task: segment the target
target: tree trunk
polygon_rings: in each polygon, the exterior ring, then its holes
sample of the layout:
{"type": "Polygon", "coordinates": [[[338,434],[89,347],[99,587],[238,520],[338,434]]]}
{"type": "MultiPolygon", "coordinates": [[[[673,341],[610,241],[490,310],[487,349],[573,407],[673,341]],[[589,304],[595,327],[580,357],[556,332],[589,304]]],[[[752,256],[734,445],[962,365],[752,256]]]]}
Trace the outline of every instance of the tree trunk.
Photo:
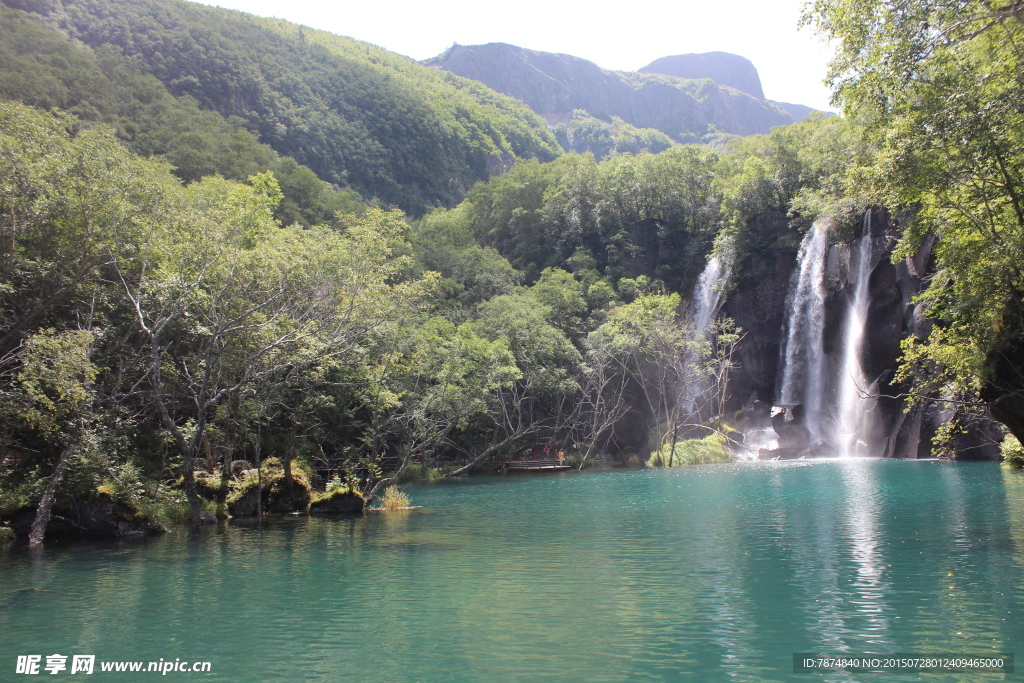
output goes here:
{"type": "Polygon", "coordinates": [[[217,514],[220,519],[225,519],[229,516],[227,510],[226,499],[228,494],[229,482],[231,475],[231,465],[234,455],[234,445],[233,420],[228,424],[227,435],[227,441],[224,456],[222,462],[222,470],[217,498],[217,514]]]}
{"type": "Polygon", "coordinates": [[[669,456],[669,466],[670,468],[674,466],[674,452],[678,439],[678,431],[679,427],[678,423],[678,419],[674,419],[674,428],[673,426],[671,445],[669,456]]]}
{"type": "MultiPolygon", "coordinates": [[[[191,524],[196,527],[200,526],[200,507],[195,486],[194,473],[195,458],[201,443],[194,438],[191,443],[186,441],[183,435],[171,417],[163,398],[161,372],[161,360],[159,334],[150,333],[150,340],[152,359],[151,371],[154,401],[165,428],[171,433],[183,456],[183,473],[184,489],[190,505],[190,511],[191,524]]],[[[201,415],[197,427],[197,433],[201,435],[205,427],[205,421],[201,415]]]]}
{"type": "Polygon", "coordinates": [[[291,464],[294,454],[297,427],[293,421],[291,428],[283,465],[284,473],[284,480],[286,489],[290,491],[293,484],[293,476],[291,464]]]}
{"type": "Polygon", "coordinates": [[[208,439],[204,434],[202,441],[204,452],[206,457],[205,466],[206,472],[212,476],[215,472],[215,460],[212,453],[212,449],[208,439]]]}
{"type": "Polygon", "coordinates": [[[184,455],[184,488],[190,507],[190,522],[192,526],[197,527],[201,526],[200,515],[200,505],[196,489],[196,485],[194,477],[194,472],[195,454],[190,448],[184,455]]]}
{"type": "Polygon", "coordinates": [[[263,515],[262,498],[262,464],[261,447],[257,444],[256,452],[257,486],[257,514],[259,519],[261,520],[263,515]]]}
{"type": "Polygon", "coordinates": [[[383,487],[391,484],[399,480],[406,470],[411,458],[408,452],[400,456],[400,465],[397,471],[392,476],[377,481],[369,491],[363,494],[364,504],[368,506],[375,498],[378,491],[383,487]]]}
{"type": "Polygon", "coordinates": [[[29,546],[36,546],[41,545],[45,534],[46,527],[51,516],[51,511],[57,492],[62,480],[69,460],[76,450],[83,426],[79,423],[61,454],[59,461],[51,476],[50,480],[39,503],[29,536],[29,546]]]}

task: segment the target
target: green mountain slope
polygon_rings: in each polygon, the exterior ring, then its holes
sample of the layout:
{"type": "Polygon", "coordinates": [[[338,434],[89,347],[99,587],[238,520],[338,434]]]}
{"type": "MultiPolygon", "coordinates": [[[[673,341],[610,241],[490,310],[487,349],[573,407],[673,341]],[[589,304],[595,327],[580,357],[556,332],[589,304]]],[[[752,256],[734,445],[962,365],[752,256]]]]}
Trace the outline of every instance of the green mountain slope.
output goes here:
{"type": "Polygon", "coordinates": [[[336,212],[358,210],[362,203],[352,193],[320,180],[310,169],[262,144],[242,119],[200,109],[193,97],[173,97],[155,77],[142,74],[130,60],[107,49],[94,50],[34,24],[25,13],[0,6],[0,97],[37,106],[68,111],[80,118],[79,128],[99,123],[112,126],[120,139],[134,152],[147,157],[162,156],[181,180],[191,182],[212,174],[243,181],[251,175],[272,169],[285,196],[275,211],[281,223],[310,225],[330,221],[336,212]]]}
{"type": "Polygon", "coordinates": [[[554,158],[562,151],[542,120],[524,105],[472,81],[432,69],[372,45],[276,20],[174,0],[3,0],[7,5],[26,11],[35,22],[98,50],[107,50],[130,58],[142,72],[156,77],[175,96],[191,95],[202,108],[241,118],[268,146],[312,168],[322,180],[350,186],[364,195],[418,213],[435,204],[453,205],[473,183],[508,165],[516,157],[554,158]]]}

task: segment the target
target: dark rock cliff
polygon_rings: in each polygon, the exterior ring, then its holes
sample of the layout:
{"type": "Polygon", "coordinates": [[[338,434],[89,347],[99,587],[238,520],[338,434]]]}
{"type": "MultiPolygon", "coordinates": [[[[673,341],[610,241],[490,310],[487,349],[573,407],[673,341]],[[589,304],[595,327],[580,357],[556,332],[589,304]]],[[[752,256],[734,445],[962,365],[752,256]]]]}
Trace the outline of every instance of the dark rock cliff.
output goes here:
{"type": "MultiPolygon", "coordinates": [[[[745,334],[738,348],[736,359],[738,370],[733,373],[729,386],[730,400],[734,411],[757,400],[770,406],[774,402],[786,311],[786,300],[792,274],[795,268],[798,246],[794,240],[791,244],[780,245],[768,252],[750,255],[736,270],[730,293],[721,310],[721,314],[732,318],[745,334]]],[[[772,232],[782,234],[788,231],[788,219],[782,211],[757,216],[755,230],[761,234],[772,232]]]]}
{"type": "MultiPolygon", "coordinates": [[[[456,46],[425,63],[481,82],[498,91],[521,100],[550,121],[570,116],[574,109],[582,109],[599,118],[616,116],[638,127],[655,128],[679,140],[691,141],[714,131],[740,135],[769,132],[772,127],[792,123],[795,119],[779,105],[712,78],[681,78],[663,73],[628,73],[605,70],[590,61],[568,55],[536,51],[502,43],[491,43],[486,45],[456,46]]],[[[750,66],[760,94],[760,83],[753,65],[743,58],[730,54],[750,66]]],[[[743,79],[732,79],[751,88],[743,79]]]]}

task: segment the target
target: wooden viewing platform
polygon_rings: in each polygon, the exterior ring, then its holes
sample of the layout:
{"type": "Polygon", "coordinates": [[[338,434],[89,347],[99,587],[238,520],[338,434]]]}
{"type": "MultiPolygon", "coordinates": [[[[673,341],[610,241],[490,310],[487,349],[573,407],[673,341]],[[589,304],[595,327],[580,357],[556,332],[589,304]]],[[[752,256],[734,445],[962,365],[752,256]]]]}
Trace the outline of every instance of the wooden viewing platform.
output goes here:
{"type": "Polygon", "coordinates": [[[564,460],[552,459],[538,459],[536,460],[523,460],[509,461],[506,468],[510,471],[530,471],[553,470],[566,470],[571,468],[564,460]]]}

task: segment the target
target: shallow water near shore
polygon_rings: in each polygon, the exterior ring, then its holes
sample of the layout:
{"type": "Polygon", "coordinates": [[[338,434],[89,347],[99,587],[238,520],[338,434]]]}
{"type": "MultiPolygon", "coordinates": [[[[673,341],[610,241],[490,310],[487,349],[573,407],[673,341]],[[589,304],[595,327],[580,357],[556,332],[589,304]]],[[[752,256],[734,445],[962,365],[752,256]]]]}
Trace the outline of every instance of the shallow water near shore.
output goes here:
{"type": "MultiPolygon", "coordinates": [[[[683,468],[483,477],[406,488],[417,509],[352,517],[277,517],[263,521],[239,520],[140,542],[55,541],[36,553],[23,546],[0,549],[0,681],[13,679],[18,654],[93,654],[100,661],[209,660],[212,673],[168,674],[179,679],[336,681],[351,676],[388,681],[627,680],[759,681],[943,681],[1016,680],[1019,674],[792,674],[794,652],[964,654],[1016,652],[1024,641],[1024,474],[991,464],[866,460],[837,461],[765,462],[683,468]]],[[[102,674],[98,678],[156,678],[156,674],[102,674]]]]}

